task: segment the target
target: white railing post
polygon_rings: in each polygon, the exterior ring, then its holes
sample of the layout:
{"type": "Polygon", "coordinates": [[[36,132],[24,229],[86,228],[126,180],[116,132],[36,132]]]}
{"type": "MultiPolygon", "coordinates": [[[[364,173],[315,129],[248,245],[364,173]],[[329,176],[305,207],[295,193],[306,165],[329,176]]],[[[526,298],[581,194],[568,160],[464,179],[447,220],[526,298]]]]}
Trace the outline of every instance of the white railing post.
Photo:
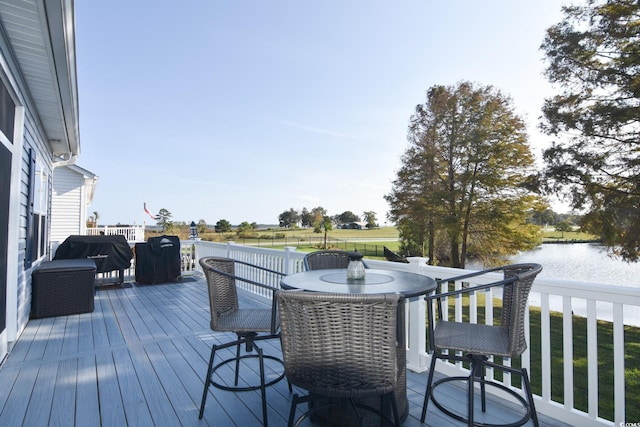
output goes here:
{"type": "Polygon", "coordinates": [[[285,251],[284,256],[284,263],[283,267],[284,269],[283,273],[287,275],[297,272],[296,271],[294,264],[294,259],[291,255],[291,253],[296,251],[296,247],[290,246],[285,246],[284,251],[285,251]]]}
{"type": "Polygon", "coordinates": [[[231,258],[232,250],[232,245],[236,244],[234,243],[236,242],[230,241],[227,242],[226,251],[226,255],[224,255],[228,258],[231,258]]]}
{"type": "Polygon", "coordinates": [[[141,242],[145,241],[145,230],[144,226],[137,226],[135,230],[135,241],[141,242]]]}
{"type": "MultiPolygon", "coordinates": [[[[426,348],[426,303],[422,295],[406,303],[405,306],[405,328],[407,335],[407,351],[406,355],[407,363],[407,368],[415,372],[424,372],[427,368],[427,362],[423,355],[426,348]]],[[[427,259],[419,257],[409,257],[410,270],[415,273],[422,274],[422,268],[426,263],[427,259]]]]}

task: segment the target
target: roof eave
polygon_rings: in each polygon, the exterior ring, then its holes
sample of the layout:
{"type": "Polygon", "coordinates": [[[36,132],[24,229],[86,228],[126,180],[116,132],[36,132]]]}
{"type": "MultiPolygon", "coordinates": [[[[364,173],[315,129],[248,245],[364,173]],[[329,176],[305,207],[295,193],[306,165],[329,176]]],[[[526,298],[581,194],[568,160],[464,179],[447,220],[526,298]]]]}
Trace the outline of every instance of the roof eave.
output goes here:
{"type": "Polygon", "coordinates": [[[77,157],[80,153],[79,126],[79,112],[77,86],[75,36],[75,21],[73,0],[44,0],[46,22],[49,39],[47,45],[54,80],[57,84],[57,92],[59,96],[59,106],[64,124],[64,143],[67,153],[59,153],[60,148],[54,146],[56,141],[50,142],[53,155],[61,157],[77,157]]]}

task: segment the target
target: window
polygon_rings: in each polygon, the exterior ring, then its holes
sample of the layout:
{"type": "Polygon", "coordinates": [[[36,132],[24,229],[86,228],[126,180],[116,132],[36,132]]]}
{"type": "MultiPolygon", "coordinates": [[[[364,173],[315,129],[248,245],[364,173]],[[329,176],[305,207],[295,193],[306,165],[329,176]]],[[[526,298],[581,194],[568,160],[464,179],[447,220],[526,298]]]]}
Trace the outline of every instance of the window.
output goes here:
{"type": "Polygon", "coordinates": [[[15,114],[16,107],[4,83],[0,79],[0,130],[11,143],[13,143],[14,134],[15,114]]]}
{"type": "Polygon", "coordinates": [[[27,209],[27,242],[25,254],[25,268],[31,267],[32,262],[45,255],[48,245],[47,214],[49,196],[50,180],[47,174],[37,162],[35,152],[32,148],[30,151],[29,186],[29,197],[27,209]]]}

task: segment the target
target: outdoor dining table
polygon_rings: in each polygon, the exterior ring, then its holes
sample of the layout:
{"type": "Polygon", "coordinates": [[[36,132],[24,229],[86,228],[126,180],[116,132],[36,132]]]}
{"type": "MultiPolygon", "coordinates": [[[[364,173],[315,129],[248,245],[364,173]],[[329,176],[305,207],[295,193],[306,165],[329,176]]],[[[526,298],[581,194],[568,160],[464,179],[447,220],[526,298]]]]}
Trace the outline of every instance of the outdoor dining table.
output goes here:
{"type": "Polygon", "coordinates": [[[283,277],[281,284],[284,289],[296,289],[317,292],[325,292],[361,294],[396,293],[400,295],[402,303],[398,305],[397,348],[398,383],[396,393],[396,399],[401,420],[405,420],[408,415],[408,403],[406,385],[405,309],[404,304],[407,300],[413,300],[423,295],[433,292],[436,288],[436,283],[433,278],[423,275],[409,272],[377,269],[366,269],[364,279],[347,279],[346,269],[325,269],[301,272],[283,277]]]}

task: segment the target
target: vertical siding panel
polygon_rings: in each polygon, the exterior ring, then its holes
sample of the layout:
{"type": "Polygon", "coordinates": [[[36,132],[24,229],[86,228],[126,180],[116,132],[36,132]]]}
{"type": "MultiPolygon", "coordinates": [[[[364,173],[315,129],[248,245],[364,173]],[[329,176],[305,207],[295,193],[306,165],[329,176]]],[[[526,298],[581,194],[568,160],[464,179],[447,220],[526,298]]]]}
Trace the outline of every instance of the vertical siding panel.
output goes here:
{"type": "Polygon", "coordinates": [[[51,224],[51,241],[53,248],[66,239],[68,236],[81,234],[81,220],[82,186],[84,183],[84,177],[67,167],[60,167],[55,169],[53,176],[53,190],[51,224]]]}

